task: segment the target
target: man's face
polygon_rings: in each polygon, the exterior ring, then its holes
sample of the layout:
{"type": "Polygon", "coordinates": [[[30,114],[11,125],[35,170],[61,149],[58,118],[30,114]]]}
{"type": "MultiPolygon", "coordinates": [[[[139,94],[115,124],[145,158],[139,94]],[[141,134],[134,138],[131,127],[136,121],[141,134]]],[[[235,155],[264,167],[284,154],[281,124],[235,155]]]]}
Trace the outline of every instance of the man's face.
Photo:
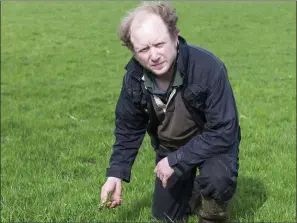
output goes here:
{"type": "Polygon", "coordinates": [[[178,32],[173,40],[168,33],[167,28],[161,18],[155,15],[149,14],[151,15],[146,15],[145,19],[141,20],[142,22],[137,21],[137,18],[131,25],[131,41],[133,45],[134,49],[134,53],[136,60],[138,60],[140,64],[155,74],[155,75],[160,76],[167,73],[171,67],[176,58],[177,52],[176,48],[178,39],[178,32]]]}

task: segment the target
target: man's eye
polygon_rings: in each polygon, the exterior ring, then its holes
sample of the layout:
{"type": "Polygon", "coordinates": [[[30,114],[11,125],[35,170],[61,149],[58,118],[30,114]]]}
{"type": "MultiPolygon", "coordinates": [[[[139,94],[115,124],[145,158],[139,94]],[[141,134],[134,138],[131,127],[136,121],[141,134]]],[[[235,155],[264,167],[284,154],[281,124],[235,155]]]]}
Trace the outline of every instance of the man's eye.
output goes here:
{"type": "Polygon", "coordinates": [[[144,48],[139,51],[140,52],[144,52],[148,51],[148,47],[146,48],[144,48]]]}
{"type": "Polygon", "coordinates": [[[156,43],[156,47],[161,47],[165,44],[162,42],[157,44],[156,43]]]}

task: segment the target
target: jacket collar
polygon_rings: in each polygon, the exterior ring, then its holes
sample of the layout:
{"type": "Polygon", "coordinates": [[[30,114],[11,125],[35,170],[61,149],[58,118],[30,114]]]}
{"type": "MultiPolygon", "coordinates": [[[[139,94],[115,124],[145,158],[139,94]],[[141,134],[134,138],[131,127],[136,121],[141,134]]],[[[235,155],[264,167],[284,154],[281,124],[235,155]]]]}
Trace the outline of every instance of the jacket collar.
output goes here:
{"type": "MultiPolygon", "coordinates": [[[[188,47],[186,40],[183,37],[179,36],[178,38],[179,42],[178,51],[179,49],[177,64],[177,68],[182,75],[183,76],[187,74],[188,66],[188,60],[189,56],[188,47]]],[[[133,56],[125,67],[125,68],[129,74],[131,71],[134,77],[135,76],[140,81],[143,75],[143,67],[133,56]]]]}
{"type": "Polygon", "coordinates": [[[177,67],[178,71],[182,74],[182,76],[186,75],[188,71],[189,51],[188,46],[186,41],[183,37],[179,36],[179,46],[178,48],[179,52],[178,56],[177,67]]]}

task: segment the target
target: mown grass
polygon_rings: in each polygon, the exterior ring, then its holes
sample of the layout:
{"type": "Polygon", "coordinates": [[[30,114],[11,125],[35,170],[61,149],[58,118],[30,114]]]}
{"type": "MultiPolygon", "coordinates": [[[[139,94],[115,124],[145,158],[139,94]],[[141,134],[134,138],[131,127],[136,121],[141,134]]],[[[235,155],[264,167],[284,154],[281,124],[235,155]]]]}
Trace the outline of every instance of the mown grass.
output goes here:
{"type": "MultiPolygon", "coordinates": [[[[2,6],[1,99],[1,222],[14,221],[22,222],[69,221],[151,221],[151,204],[154,181],[154,153],[146,137],[132,170],[132,180],[130,184],[124,184],[123,196],[124,204],[116,209],[97,212],[100,195],[100,189],[105,180],[105,172],[113,144],[114,110],[124,72],[123,68],[131,56],[129,52],[122,47],[116,36],[116,29],[122,15],[139,2],[3,2],[2,6]]],[[[230,208],[231,220],[238,222],[294,222],[296,217],[296,152],[295,148],[296,132],[296,64],[296,48],[295,3],[265,2],[174,2],[180,17],[179,26],[182,34],[189,43],[199,45],[211,51],[221,58],[227,66],[239,110],[242,129],[242,140],[240,156],[240,169],[238,190],[230,208]]],[[[192,216],[191,221],[197,220],[192,216]]]]}

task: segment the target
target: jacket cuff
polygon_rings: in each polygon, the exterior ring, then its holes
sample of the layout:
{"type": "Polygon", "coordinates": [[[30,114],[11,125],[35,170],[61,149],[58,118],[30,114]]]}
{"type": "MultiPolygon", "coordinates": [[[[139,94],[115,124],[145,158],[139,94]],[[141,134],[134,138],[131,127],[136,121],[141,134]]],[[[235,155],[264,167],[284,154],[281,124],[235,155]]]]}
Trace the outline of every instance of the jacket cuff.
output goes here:
{"type": "Polygon", "coordinates": [[[178,161],[178,156],[182,155],[177,153],[180,151],[176,151],[171,153],[167,156],[168,162],[170,167],[172,167],[175,173],[180,177],[184,176],[194,167],[191,165],[187,165],[186,163],[179,160],[178,161]]]}
{"type": "Polygon", "coordinates": [[[167,156],[168,162],[170,167],[173,168],[174,171],[177,175],[179,177],[183,175],[183,171],[178,167],[177,152],[173,152],[171,153],[167,156]]]}
{"type": "Polygon", "coordinates": [[[125,171],[124,169],[112,168],[107,168],[106,171],[106,177],[115,177],[121,179],[126,182],[129,183],[130,181],[130,171],[125,171]]]}
{"type": "Polygon", "coordinates": [[[176,165],[178,161],[177,160],[176,152],[170,152],[172,153],[168,154],[167,158],[168,160],[169,166],[172,167],[176,165]]]}

